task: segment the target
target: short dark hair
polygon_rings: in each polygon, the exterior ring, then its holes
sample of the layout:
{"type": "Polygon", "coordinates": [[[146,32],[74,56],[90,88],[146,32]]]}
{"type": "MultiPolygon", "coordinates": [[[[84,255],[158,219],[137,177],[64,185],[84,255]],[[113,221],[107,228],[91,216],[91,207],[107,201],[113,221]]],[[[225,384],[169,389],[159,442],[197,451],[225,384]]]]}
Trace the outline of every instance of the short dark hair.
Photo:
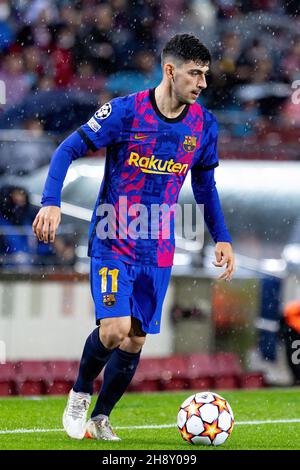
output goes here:
{"type": "Polygon", "coordinates": [[[168,41],[163,49],[161,56],[162,62],[163,64],[167,56],[171,56],[178,60],[185,62],[190,61],[199,62],[205,64],[211,62],[211,54],[207,48],[198,38],[191,34],[177,34],[168,41]]]}

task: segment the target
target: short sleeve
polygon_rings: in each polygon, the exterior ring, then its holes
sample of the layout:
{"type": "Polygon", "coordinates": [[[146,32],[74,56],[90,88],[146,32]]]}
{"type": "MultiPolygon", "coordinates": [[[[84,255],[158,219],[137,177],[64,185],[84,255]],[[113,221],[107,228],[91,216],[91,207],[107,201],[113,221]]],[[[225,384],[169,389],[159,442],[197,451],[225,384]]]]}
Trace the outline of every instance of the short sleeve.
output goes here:
{"type": "Polygon", "coordinates": [[[199,150],[199,155],[195,163],[199,170],[206,171],[216,168],[218,165],[218,152],[217,148],[218,140],[218,125],[216,120],[214,116],[209,112],[205,108],[204,113],[204,121],[202,138],[199,150]]]}
{"type": "Polygon", "coordinates": [[[122,123],[123,105],[122,99],[114,99],[101,106],[89,120],[87,123],[80,127],[77,131],[90,150],[95,151],[99,149],[113,144],[116,142],[120,135],[122,123]]]}

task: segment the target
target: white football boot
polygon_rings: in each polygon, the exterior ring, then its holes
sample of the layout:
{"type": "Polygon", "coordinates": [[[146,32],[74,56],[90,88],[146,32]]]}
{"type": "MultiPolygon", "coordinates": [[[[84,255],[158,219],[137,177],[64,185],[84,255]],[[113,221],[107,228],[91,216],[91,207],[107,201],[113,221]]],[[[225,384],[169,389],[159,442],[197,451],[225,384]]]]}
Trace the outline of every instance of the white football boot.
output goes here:
{"type": "Polygon", "coordinates": [[[91,395],[87,393],[75,392],[71,388],[69,395],[67,404],[63,414],[63,426],[68,436],[77,439],[83,439],[86,429],[86,423],[88,410],[91,402],[91,395]]]}
{"type": "Polygon", "coordinates": [[[85,437],[92,439],[103,440],[119,441],[121,440],[113,431],[110,424],[107,416],[99,415],[87,421],[85,437]]]}

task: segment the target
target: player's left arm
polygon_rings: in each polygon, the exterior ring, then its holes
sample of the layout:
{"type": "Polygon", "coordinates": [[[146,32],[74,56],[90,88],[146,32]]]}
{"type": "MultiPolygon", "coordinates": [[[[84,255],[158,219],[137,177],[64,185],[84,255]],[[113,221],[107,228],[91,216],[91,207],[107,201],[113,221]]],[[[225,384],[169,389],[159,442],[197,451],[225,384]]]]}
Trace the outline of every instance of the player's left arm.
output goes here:
{"type": "Polygon", "coordinates": [[[205,116],[205,126],[203,130],[203,140],[201,144],[199,157],[191,170],[193,192],[197,203],[204,205],[204,219],[211,235],[215,243],[215,256],[216,260],[213,264],[218,267],[225,267],[225,271],[219,276],[220,279],[231,280],[235,267],[234,255],[232,245],[232,240],[226,225],[218,193],[214,176],[214,170],[218,165],[217,145],[218,133],[218,128],[216,120],[211,114],[206,111],[205,116]]]}
{"type": "Polygon", "coordinates": [[[214,177],[214,168],[206,171],[199,169],[199,167],[192,167],[192,186],[196,202],[204,206],[204,219],[211,235],[216,244],[215,247],[215,256],[216,260],[213,264],[218,267],[225,267],[225,271],[219,276],[220,279],[231,280],[235,267],[234,255],[232,245],[232,240],[226,225],[214,177]]]}
{"type": "Polygon", "coordinates": [[[231,243],[227,242],[217,242],[215,248],[215,254],[216,260],[213,264],[217,267],[221,267],[226,266],[225,270],[219,277],[219,279],[223,279],[227,281],[231,281],[235,268],[235,262],[234,255],[231,243]]]}

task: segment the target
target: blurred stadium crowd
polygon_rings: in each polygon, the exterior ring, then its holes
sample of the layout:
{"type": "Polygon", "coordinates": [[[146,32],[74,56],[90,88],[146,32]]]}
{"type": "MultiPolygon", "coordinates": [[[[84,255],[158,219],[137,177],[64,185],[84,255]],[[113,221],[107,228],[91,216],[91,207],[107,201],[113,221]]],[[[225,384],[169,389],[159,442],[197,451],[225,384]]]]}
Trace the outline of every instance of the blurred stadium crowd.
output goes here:
{"type": "MultiPolygon", "coordinates": [[[[287,2],[280,0],[169,0],[162,2],[155,0],[112,0],[108,1],[90,0],[71,1],[67,0],[0,0],[0,77],[7,85],[7,107],[19,105],[30,92],[38,93],[51,90],[68,90],[71,94],[79,91],[97,95],[98,102],[104,102],[113,96],[125,94],[155,86],[160,78],[159,52],[164,41],[176,32],[193,32],[203,39],[213,53],[213,62],[209,87],[203,99],[209,108],[225,111],[222,120],[241,122],[241,113],[246,118],[243,126],[231,128],[236,135],[243,135],[259,124],[259,118],[268,115],[272,119],[280,116],[281,123],[300,124],[299,109],[290,105],[291,83],[300,77],[300,24],[299,3],[295,0],[287,2]]],[[[21,124],[26,128],[38,127],[42,124],[28,119],[21,124]]],[[[66,130],[62,125],[61,132],[66,130]]]]}

